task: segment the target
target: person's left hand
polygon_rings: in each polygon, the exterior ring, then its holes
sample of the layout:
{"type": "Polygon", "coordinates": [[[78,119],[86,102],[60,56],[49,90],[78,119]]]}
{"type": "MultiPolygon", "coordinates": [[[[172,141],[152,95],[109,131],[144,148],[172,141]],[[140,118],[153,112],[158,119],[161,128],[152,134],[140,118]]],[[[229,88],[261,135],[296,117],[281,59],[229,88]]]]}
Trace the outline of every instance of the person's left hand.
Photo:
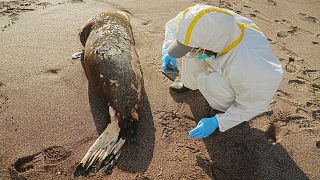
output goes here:
{"type": "Polygon", "coordinates": [[[197,139],[201,139],[207,137],[213,133],[218,127],[218,122],[216,117],[215,116],[211,118],[202,118],[198,123],[196,127],[188,133],[189,135],[190,136],[197,139]]]}
{"type": "Polygon", "coordinates": [[[178,69],[178,66],[175,58],[174,57],[169,55],[167,51],[167,49],[163,49],[162,52],[162,68],[166,68],[169,67],[169,63],[170,64],[172,65],[174,69],[178,69]]]}

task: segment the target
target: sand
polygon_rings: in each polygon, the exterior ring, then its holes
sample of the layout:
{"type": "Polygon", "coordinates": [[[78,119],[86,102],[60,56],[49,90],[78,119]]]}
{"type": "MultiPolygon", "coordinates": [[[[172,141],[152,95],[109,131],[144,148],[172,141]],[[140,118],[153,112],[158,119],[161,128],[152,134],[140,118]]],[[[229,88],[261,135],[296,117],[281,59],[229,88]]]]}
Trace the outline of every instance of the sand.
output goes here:
{"type": "Polygon", "coordinates": [[[72,179],[76,165],[106,126],[106,116],[100,103],[90,89],[79,61],[70,59],[72,54],[82,49],[77,33],[80,27],[90,18],[101,12],[113,9],[120,9],[129,11],[144,76],[146,93],[141,121],[138,131],[137,144],[130,144],[125,147],[120,158],[111,175],[105,176],[102,171],[80,179],[320,179],[320,65],[319,60],[320,44],[320,2],[315,0],[304,1],[292,0],[233,0],[217,1],[184,0],[174,1],[96,0],[55,0],[51,1],[33,0],[0,1],[0,168],[0,179],[72,179]],[[268,38],[273,49],[283,66],[285,73],[282,83],[270,107],[270,111],[223,133],[217,133],[204,140],[196,141],[187,136],[187,132],[194,127],[199,119],[208,116],[210,107],[198,91],[178,95],[169,93],[168,88],[171,82],[163,76],[159,70],[161,65],[160,55],[164,34],[164,23],[187,7],[198,3],[204,3],[229,8],[255,21],[268,38]]]}

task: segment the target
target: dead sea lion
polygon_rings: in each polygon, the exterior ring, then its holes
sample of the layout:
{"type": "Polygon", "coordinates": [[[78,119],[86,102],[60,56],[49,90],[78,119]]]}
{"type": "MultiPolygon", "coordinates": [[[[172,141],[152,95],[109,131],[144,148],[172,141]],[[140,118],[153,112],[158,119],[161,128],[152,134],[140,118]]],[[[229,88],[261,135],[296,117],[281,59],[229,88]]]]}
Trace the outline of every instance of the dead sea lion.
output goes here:
{"type": "Polygon", "coordinates": [[[81,42],[84,47],[84,53],[82,59],[82,65],[88,80],[98,98],[100,98],[109,111],[111,121],[105,130],[90,148],[76,169],[75,176],[84,175],[88,174],[90,169],[98,170],[103,167],[106,171],[112,167],[120,155],[121,148],[129,138],[135,136],[138,122],[139,122],[139,108],[142,100],[143,84],[143,80],[142,73],[138,57],[134,46],[135,44],[131,25],[128,17],[124,12],[117,11],[102,13],[88,21],[78,34],[81,42]]]}

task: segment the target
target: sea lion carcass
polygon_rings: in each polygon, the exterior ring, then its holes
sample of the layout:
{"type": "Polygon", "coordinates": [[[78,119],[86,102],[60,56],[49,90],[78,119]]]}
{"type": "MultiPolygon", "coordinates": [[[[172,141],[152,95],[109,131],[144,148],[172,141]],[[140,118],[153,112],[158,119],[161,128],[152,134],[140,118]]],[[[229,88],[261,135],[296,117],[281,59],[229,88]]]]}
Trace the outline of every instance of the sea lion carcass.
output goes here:
{"type": "Polygon", "coordinates": [[[143,82],[142,73],[138,57],[134,46],[135,44],[131,25],[128,17],[123,11],[113,11],[111,12],[102,13],[88,21],[79,33],[80,40],[84,48],[84,54],[82,60],[82,65],[88,80],[98,98],[100,98],[109,112],[110,118],[110,122],[105,130],[90,148],[76,169],[75,175],[86,175],[91,167],[97,170],[104,166],[105,171],[110,169],[114,164],[120,155],[120,149],[130,137],[135,136],[138,122],[139,122],[139,108],[142,100],[143,86],[143,82]]]}

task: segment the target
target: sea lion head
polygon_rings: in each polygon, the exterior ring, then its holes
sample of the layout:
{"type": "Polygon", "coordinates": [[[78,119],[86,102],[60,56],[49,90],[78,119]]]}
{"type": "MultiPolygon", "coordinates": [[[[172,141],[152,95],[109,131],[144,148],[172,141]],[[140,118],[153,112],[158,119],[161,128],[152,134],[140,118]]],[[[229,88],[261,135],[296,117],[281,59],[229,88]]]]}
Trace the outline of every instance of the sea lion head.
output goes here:
{"type": "MultiPolygon", "coordinates": [[[[104,22],[103,20],[109,17],[115,18],[119,20],[129,28],[131,29],[130,20],[129,16],[128,15],[125,11],[117,10],[119,11],[110,11],[103,13],[98,16],[95,17],[88,20],[85,24],[80,30],[78,34],[80,41],[83,46],[85,46],[87,40],[90,33],[94,27],[94,25],[98,22],[104,22]]],[[[102,23],[97,23],[100,24],[102,23]]]]}

